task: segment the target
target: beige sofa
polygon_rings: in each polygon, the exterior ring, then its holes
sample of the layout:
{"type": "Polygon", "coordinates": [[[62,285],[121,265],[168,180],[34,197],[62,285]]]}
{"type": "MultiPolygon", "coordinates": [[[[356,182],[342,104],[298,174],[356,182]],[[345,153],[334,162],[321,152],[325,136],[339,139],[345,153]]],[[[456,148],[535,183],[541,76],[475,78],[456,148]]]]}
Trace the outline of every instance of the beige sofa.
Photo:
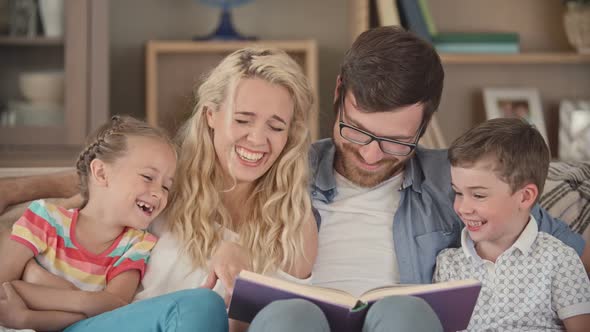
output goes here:
{"type": "MultiPolygon", "coordinates": [[[[540,203],[553,216],[561,219],[567,222],[573,230],[583,235],[586,241],[590,241],[590,162],[573,162],[569,163],[563,162],[552,162],[550,168],[547,180],[540,203]]],[[[13,207],[0,216],[0,231],[10,227],[12,223],[18,218],[26,206],[26,203],[19,206],[13,207]]],[[[0,169],[0,177],[5,176],[27,175],[44,173],[64,169],[0,169]]],[[[70,199],[60,199],[58,198],[54,201],[59,205],[70,207],[76,206],[80,202],[70,199]]]]}
{"type": "Polygon", "coordinates": [[[550,167],[546,183],[540,203],[551,215],[567,222],[574,231],[583,235],[586,242],[590,241],[590,162],[553,162],[550,167]]]}

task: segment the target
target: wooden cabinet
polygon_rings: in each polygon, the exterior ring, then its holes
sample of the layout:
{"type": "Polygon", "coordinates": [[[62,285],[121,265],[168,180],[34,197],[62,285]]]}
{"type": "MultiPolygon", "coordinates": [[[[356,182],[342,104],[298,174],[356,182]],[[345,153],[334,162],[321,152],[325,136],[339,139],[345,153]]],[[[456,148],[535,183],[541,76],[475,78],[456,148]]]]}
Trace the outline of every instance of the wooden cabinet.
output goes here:
{"type": "Polygon", "coordinates": [[[88,134],[108,118],[108,72],[108,1],[96,0],[65,0],[65,30],[63,39],[41,37],[27,38],[0,36],[0,100],[6,104],[23,99],[19,87],[19,76],[22,72],[52,70],[64,71],[64,89],[63,120],[46,125],[36,125],[12,123],[0,126],[0,166],[68,166],[72,165],[88,134]]]}
{"type": "Polygon", "coordinates": [[[201,82],[203,76],[221,61],[225,56],[238,49],[248,46],[262,45],[282,49],[295,59],[309,79],[314,91],[315,102],[310,127],[313,138],[317,138],[319,133],[318,113],[317,108],[318,102],[318,61],[317,46],[315,40],[277,41],[266,41],[246,42],[208,41],[204,42],[182,41],[148,41],[146,48],[146,113],[148,122],[153,125],[161,126],[171,133],[176,133],[178,128],[191,113],[194,102],[194,90],[201,82]]]}
{"type": "MultiPolygon", "coordinates": [[[[561,0],[493,0],[427,0],[430,10],[439,31],[483,31],[516,32],[520,35],[521,53],[506,55],[482,54],[440,54],[445,71],[445,84],[441,103],[438,114],[438,121],[448,143],[474,125],[485,120],[485,114],[482,91],[486,87],[528,87],[537,88],[540,93],[551,149],[555,157],[557,151],[558,111],[559,102],[566,98],[590,98],[590,55],[577,54],[566,40],[562,20],[564,8],[561,0]]],[[[351,40],[370,26],[372,12],[369,0],[350,0],[351,40]]]]}

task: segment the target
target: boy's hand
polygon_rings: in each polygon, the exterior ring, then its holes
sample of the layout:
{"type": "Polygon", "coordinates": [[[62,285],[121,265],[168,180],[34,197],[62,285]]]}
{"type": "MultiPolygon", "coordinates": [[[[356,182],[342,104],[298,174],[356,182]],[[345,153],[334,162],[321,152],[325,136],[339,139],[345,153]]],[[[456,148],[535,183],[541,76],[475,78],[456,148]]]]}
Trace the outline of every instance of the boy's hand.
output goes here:
{"type": "Polygon", "coordinates": [[[26,317],[30,311],[22,299],[9,282],[4,282],[1,287],[6,298],[0,300],[0,326],[11,328],[22,329],[27,328],[26,323],[26,317]]]}

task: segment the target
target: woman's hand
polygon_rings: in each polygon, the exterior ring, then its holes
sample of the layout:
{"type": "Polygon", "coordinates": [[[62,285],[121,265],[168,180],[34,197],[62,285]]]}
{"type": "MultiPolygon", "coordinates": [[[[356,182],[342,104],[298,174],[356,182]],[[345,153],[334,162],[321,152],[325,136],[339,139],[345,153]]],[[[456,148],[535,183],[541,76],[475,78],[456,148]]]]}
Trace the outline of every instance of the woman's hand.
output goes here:
{"type": "Polygon", "coordinates": [[[225,296],[226,305],[228,305],[234,286],[235,280],[240,271],[245,270],[251,270],[251,258],[247,250],[238,244],[230,241],[222,241],[218,248],[213,254],[208,264],[209,270],[209,274],[206,281],[202,286],[212,289],[215,287],[217,280],[220,280],[226,292],[226,298],[225,296]]]}

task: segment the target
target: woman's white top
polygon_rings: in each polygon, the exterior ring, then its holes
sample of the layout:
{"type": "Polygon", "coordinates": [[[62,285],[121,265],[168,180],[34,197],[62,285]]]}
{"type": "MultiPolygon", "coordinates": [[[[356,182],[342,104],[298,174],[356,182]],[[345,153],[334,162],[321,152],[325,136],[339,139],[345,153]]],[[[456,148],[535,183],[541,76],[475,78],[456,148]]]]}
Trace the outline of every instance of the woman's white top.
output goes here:
{"type": "MultiPolygon", "coordinates": [[[[133,301],[137,301],[181,290],[196,288],[200,287],[207,281],[208,271],[202,268],[193,268],[190,259],[186,256],[180,254],[180,247],[177,239],[169,230],[160,235],[157,243],[152,252],[145,274],[138,292],[133,301]]],[[[311,276],[306,279],[298,279],[281,270],[279,270],[269,275],[282,279],[298,283],[311,284],[311,276]]],[[[225,228],[223,236],[225,240],[236,242],[239,239],[239,235],[225,228]]],[[[225,296],[225,290],[220,281],[218,280],[213,290],[223,297],[225,296]]]]}

